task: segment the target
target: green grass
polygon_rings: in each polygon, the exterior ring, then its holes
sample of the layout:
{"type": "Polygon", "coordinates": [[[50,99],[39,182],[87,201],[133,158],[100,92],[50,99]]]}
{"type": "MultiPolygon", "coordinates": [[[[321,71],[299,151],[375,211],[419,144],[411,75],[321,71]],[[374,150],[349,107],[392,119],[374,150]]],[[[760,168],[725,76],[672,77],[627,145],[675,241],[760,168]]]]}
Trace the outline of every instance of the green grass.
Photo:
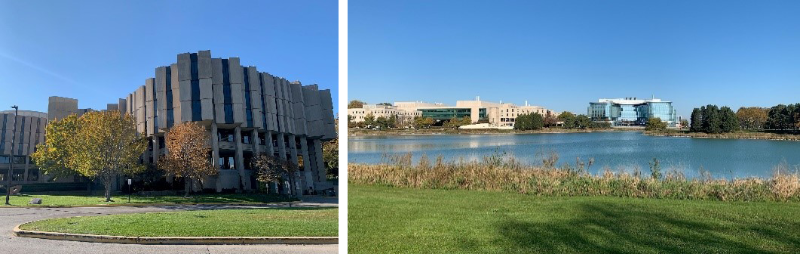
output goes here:
{"type": "Polygon", "coordinates": [[[338,208],[265,208],[261,209],[233,209],[131,214],[79,217],[51,219],[24,224],[20,229],[53,232],[127,236],[245,236],[254,237],[277,236],[336,236],[338,231],[338,208]]]}
{"type": "Polygon", "coordinates": [[[800,249],[800,204],[777,202],[733,202],[626,198],[616,197],[540,197],[515,193],[459,190],[436,190],[386,187],[380,186],[351,184],[348,189],[349,195],[349,253],[607,253],[611,252],[656,253],[770,252],[797,253],[800,249]]]}
{"type": "Polygon", "coordinates": [[[61,207],[80,206],[103,205],[116,205],[167,204],[182,204],[205,203],[252,203],[254,204],[261,203],[293,201],[298,200],[280,195],[258,194],[196,194],[187,199],[182,196],[155,196],[151,197],[137,196],[133,195],[129,204],[127,195],[116,195],[111,198],[116,202],[104,202],[105,198],[101,195],[97,195],[87,196],[85,191],[77,192],[58,192],[34,193],[11,196],[10,200],[11,206],[19,206],[34,207],[38,206],[61,207]],[[29,201],[34,198],[42,198],[42,205],[29,205],[29,201]]]}

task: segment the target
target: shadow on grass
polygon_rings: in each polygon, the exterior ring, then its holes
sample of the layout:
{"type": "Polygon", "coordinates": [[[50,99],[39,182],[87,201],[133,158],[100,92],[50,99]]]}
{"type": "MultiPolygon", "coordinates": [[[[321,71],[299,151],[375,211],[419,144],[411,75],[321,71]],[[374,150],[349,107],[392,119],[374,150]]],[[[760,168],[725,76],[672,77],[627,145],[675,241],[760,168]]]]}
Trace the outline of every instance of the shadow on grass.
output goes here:
{"type": "MultiPolygon", "coordinates": [[[[678,213],[648,210],[647,208],[598,203],[585,205],[577,210],[578,218],[544,223],[523,222],[512,218],[501,219],[496,228],[501,237],[491,243],[505,249],[533,253],[589,252],[594,253],[642,252],[659,253],[687,253],[732,252],[743,253],[766,252],[793,252],[800,248],[800,237],[790,228],[785,229],[791,232],[777,232],[774,228],[757,221],[736,222],[730,218],[725,218],[720,222],[714,223],[701,216],[683,216],[678,213]]],[[[789,227],[796,228],[800,226],[795,223],[789,227]]]]}

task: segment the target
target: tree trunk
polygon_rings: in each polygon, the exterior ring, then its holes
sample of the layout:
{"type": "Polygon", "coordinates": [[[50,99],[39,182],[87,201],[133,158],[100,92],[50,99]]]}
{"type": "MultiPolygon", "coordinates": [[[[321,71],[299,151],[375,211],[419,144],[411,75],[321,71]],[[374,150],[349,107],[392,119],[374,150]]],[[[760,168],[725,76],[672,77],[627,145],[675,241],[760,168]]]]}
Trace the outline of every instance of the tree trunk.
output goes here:
{"type": "Polygon", "coordinates": [[[190,197],[190,192],[192,191],[193,185],[193,180],[190,178],[186,177],[185,180],[186,181],[185,186],[185,196],[186,198],[190,197]]]}
{"type": "Polygon", "coordinates": [[[105,195],[106,201],[104,202],[113,202],[111,199],[111,179],[110,177],[106,177],[103,179],[105,190],[105,195]]]}

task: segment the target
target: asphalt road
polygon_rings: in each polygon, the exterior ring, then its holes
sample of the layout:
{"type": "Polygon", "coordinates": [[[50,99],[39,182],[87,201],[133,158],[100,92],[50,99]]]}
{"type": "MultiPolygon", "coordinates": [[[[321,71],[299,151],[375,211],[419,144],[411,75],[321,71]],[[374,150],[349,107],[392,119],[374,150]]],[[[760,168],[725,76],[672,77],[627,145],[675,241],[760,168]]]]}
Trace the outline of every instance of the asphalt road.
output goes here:
{"type": "MultiPolygon", "coordinates": [[[[337,253],[338,245],[149,245],[94,243],[71,241],[64,241],[17,237],[13,235],[12,231],[15,226],[28,222],[50,218],[63,217],[104,215],[115,214],[190,210],[209,209],[225,209],[269,207],[272,206],[232,206],[218,205],[208,206],[179,205],[175,206],[153,207],[95,207],[73,208],[0,208],[0,253],[19,254],[60,253],[111,253],[116,254],[139,253],[337,253]]],[[[322,207],[338,206],[330,199],[316,199],[293,206],[322,207]]]]}

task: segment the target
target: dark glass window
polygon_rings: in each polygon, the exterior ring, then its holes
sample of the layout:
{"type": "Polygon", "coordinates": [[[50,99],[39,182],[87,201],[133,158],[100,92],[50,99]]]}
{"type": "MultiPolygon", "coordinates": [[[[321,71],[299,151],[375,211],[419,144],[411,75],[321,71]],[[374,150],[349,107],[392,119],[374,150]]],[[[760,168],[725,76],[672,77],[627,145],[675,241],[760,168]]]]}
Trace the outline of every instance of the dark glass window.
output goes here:
{"type": "Polygon", "coordinates": [[[6,155],[0,155],[0,164],[9,164],[10,161],[8,156],[6,155]]]}
{"type": "Polygon", "coordinates": [[[249,135],[242,135],[242,143],[245,144],[250,144],[250,139],[249,135]]]}

